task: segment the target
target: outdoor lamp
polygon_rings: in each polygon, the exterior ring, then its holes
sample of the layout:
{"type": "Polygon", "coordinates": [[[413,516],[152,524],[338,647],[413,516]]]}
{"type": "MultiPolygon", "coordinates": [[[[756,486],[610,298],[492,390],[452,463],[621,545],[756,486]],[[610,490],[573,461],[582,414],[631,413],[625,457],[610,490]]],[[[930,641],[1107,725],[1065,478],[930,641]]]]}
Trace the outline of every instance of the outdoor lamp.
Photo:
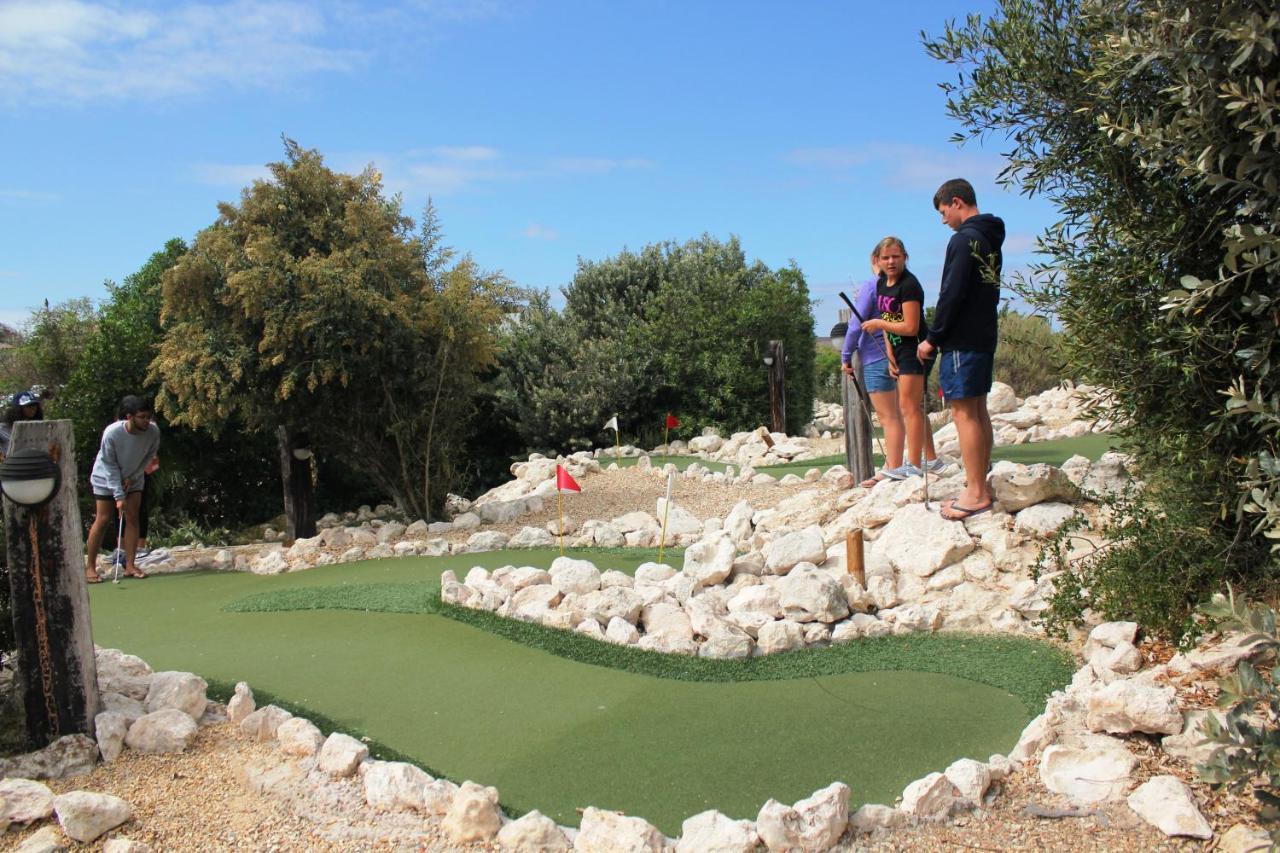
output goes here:
{"type": "Polygon", "coordinates": [[[56,462],[44,451],[33,448],[25,448],[10,454],[0,465],[0,490],[14,503],[28,507],[39,507],[48,502],[57,491],[60,483],[60,470],[56,462]]]}
{"type": "Polygon", "coordinates": [[[830,343],[833,348],[838,350],[842,350],[845,336],[848,330],[848,322],[839,322],[832,327],[830,334],[830,343]]]}
{"type": "Polygon", "coordinates": [[[300,461],[304,461],[311,458],[313,454],[312,450],[308,448],[300,448],[302,447],[292,450],[292,454],[293,458],[300,461]]]}
{"type": "Polygon", "coordinates": [[[763,357],[763,361],[766,366],[772,366],[774,360],[771,355],[766,355],[763,357]]]}

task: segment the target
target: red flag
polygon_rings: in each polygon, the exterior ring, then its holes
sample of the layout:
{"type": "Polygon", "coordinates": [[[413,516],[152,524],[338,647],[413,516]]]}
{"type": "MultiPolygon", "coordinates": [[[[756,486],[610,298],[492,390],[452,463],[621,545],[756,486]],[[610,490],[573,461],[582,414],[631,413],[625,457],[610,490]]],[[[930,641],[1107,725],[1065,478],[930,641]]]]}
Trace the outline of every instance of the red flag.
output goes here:
{"type": "Polygon", "coordinates": [[[671,413],[667,413],[665,423],[667,429],[679,427],[680,423],[677,417],[671,413]]]}
{"type": "Polygon", "coordinates": [[[557,490],[581,492],[580,486],[568,472],[561,465],[557,464],[556,469],[556,486],[557,490]]]}

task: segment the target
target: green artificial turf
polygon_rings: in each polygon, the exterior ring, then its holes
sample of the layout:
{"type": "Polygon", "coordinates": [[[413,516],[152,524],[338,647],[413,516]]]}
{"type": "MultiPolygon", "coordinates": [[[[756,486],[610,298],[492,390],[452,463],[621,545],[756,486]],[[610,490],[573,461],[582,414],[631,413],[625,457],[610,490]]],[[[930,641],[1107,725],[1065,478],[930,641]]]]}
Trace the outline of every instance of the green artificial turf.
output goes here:
{"type": "MultiPolygon", "coordinates": [[[[993,461],[1007,460],[1023,464],[1045,463],[1057,466],[1078,453],[1094,460],[1115,447],[1115,441],[1112,436],[1104,434],[1087,434],[1079,437],[996,447],[992,452],[993,461]]],[[[760,467],[755,470],[780,478],[789,473],[800,475],[815,467],[824,471],[831,466],[845,464],[845,454],[836,454],[816,458],[760,467]]],[[[873,463],[878,466],[883,464],[883,455],[873,451],[873,463]]],[[[873,443],[873,448],[878,449],[878,445],[873,443]]]]}
{"type": "MultiPolygon", "coordinates": [[[[738,662],[661,655],[601,644],[580,636],[439,604],[439,573],[450,567],[461,576],[470,566],[548,565],[556,550],[368,561],[276,576],[192,573],[90,588],[96,642],[140,655],[158,669],[193,670],[224,690],[238,679],[323,726],[370,738],[380,756],[415,761],[437,775],[495,785],[512,813],[537,808],[562,823],[577,824],[576,807],[595,805],[645,817],[673,836],[684,818],[710,807],[751,819],[769,796],[790,803],[839,778],[852,786],[854,802],[892,802],[906,783],[964,756],[980,758],[1009,749],[1046,694],[1070,678],[1070,661],[1050,645],[1010,638],[939,635],[886,638],[738,662]]],[[[602,567],[629,571],[655,555],[648,552],[575,552],[602,567]]]]}
{"type": "MultiPolygon", "coordinates": [[[[727,467],[726,463],[705,459],[697,456],[687,455],[650,455],[649,458],[653,467],[661,468],[669,463],[674,464],[679,471],[684,471],[692,464],[697,463],[714,472],[723,472],[727,467]]],[[[615,460],[610,456],[602,456],[597,459],[603,467],[607,468],[609,464],[617,461],[620,468],[632,467],[636,465],[639,457],[624,457],[619,460],[615,460]]]]}

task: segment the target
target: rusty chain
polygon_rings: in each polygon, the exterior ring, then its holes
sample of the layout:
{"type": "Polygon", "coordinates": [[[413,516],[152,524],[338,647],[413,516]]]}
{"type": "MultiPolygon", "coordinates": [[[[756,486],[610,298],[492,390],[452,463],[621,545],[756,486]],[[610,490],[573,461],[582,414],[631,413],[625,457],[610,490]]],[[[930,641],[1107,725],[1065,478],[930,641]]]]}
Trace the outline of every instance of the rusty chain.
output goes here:
{"type": "Polygon", "coordinates": [[[57,713],[54,692],[51,650],[49,644],[48,631],[37,529],[37,513],[32,511],[29,515],[29,536],[32,559],[33,599],[36,623],[36,636],[43,697],[54,737],[60,735],[59,717],[57,713]]]}

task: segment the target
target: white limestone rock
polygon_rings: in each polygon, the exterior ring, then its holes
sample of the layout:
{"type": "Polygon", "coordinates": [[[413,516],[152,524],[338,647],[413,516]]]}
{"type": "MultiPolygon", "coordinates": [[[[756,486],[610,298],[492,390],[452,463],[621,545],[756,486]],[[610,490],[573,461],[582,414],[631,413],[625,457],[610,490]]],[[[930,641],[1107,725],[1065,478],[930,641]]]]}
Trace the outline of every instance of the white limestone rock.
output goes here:
{"type": "Polygon", "coordinates": [[[745,659],[751,657],[756,645],[749,634],[740,629],[726,624],[712,630],[698,650],[699,657],[726,659],[745,659]]]}
{"type": "Polygon", "coordinates": [[[771,574],[784,575],[800,563],[820,564],[826,560],[826,548],[820,527],[814,525],[784,535],[772,541],[765,552],[765,570],[771,574]]]}
{"type": "Polygon", "coordinates": [[[105,711],[95,716],[95,734],[100,754],[104,762],[109,763],[117,759],[124,746],[124,739],[132,722],[123,713],[112,711],[105,711]]]}
{"type": "Polygon", "coordinates": [[[281,751],[290,756],[308,758],[315,755],[321,747],[325,739],[318,727],[309,720],[299,717],[292,717],[279,724],[276,735],[281,751]]]}
{"type": "Polygon", "coordinates": [[[1066,795],[1076,801],[1090,803],[1122,796],[1128,787],[1138,760],[1117,739],[1102,737],[1092,737],[1077,745],[1053,744],[1044,749],[1040,762],[1039,773],[1042,783],[1052,792],[1066,795]]]}
{"type": "Polygon", "coordinates": [[[783,617],[782,607],[777,590],[774,586],[765,584],[758,584],[745,587],[728,600],[727,608],[730,613],[739,612],[751,612],[763,614],[771,619],[783,617]]]}
{"type": "Polygon", "coordinates": [[[1064,524],[1078,514],[1077,510],[1069,504],[1054,502],[1047,502],[1030,506],[1015,515],[1015,531],[1039,538],[1049,538],[1064,524]]]}
{"type": "Polygon", "coordinates": [[[102,853],[152,853],[152,848],[144,842],[133,839],[117,836],[109,839],[105,842],[102,849],[102,853]]]}
{"type": "Polygon", "coordinates": [[[666,641],[670,645],[682,648],[687,647],[691,653],[694,633],[691,622],[687,614],[677,605],[660,603],[643,607],[641,621],[644,627],[645,639],[666,641]]]}
{"type": "Polygon", "coordinates": [[[898,571],[917,577],[924,578],[963,558],[975,549],[975,542],[963,525],[943,518],[940,514],[926,510],[922,504],[908,504],[897,511],[877,539],[871,550],[898,571]]]}
{"type": "Polygon", "coordinates": [[[684,555],[683,573],[694,581],[695,588],[705,587],[720,583],[729,577],[736,557],[737,550],[735,544],[726,536],[717,535],[697,542],[687,548],[684,555]]]}
{"type": "Polygon", "coordinates": [[[53,812],[54,793],[45,785],[32,780],[17,778],[7,778],[0,781],[0,825],[7,826],[12,823],[29,823],[49,817],[53,812]]]}
{"type": "Polygon", "coordinates": [[[174,708],[188,714],[194,720],[198,721],[204,713],[207,702],[207,683],[200,677],[188,672],[167,671],[154,673],[151,679],[148,692],[144,704],[148,713],[168,708],[174,708]]]}
{"type": "Polygon", "coordinates": [[[108,831],[130,820],[134,814],[130,804],[121,798],[110,795],[85,791],[73,791],[54,798],[53,807],[62,830],[69,838],[82,843],[92,842],[108,831]]]}
{"type": "Polygon", "coordinates": [[[197,735],[198,727],[196,723],[187,713],[174,708],[166,708],[143,716],[130,726],[125,738],[125,744],[131,749],[146,753],[178,753],[186,750],[197,735]]]}
{"type": "Polygon", "coordinates": [[[423,810],[425,805],[423,793],[427,785],[434,781],[432,777],[414,765],[403,762],[369,761],[363,774],[362,785],[366,803],[373,808],[385,811],[408,810],[406,809],[423,810]]]}
{"type": "Polygon", "coordinates": [[[634,578],[623,572],[616,570],[608,570],[601,573],[601,589],[603,590],[615,587],[620,587],[628,589],[634,589],[635,583],[634,578]]]}
{"type": "Polygon", "coordinates": [[[796,622],[788,620],[769,621],[759,628],[757,636],[757,647],[760,654],[769,654],[799,649],[804,647],[804,635],[803,626],[796,622]]]}
{"type": "Polygon", "coordinates": [[[903,790],[901,808],[904,813],[920,818],[937,820],[945,818],[955,809],[962,796],[954,784],[942,773],[935,772],[911,783],[903,790]]]}
{"type": "Polygon", "coordinates": [[[991,389],[987,397],[988,412],[993,415],[1006,414],[1018,409],[1018,399],[1012,387],[999,381],[993,381],[991,389]]]}
{"type": "Polygon", "coordinates": [[[558,556],[552,563],[549,572],[553,585],[563,593],[571,593],[584,594],[598,590],[600,586],[600,572],[590,561],[558,556]]]}
{"type": "Polygon", "coordinates": [[[436,779],[425,786],[422,793],[423,803],[422,809],[425,814],[439,816],[447,814],[459,789],[457,785],[445,779],[436,779]]]}
{"type": "Polygon", "coordinates": [[[1046,711],[1035,718],[1025,727],[1010,755],[1011,760],[1022,762],[1030,761],[1057,738],[1055,728],[1057,721],[1056,714],[1046,711]]]}
{"type": "Polygon", "coordinates": [[[570,842],[562,829],[553,820],[534,810],[504,825],[497,834],[497,842],[503,849],[528,853],[567,853],[571,848],[570,842]]]}
{"type": "Polygon", "coordinates": [[[240,731],[244,734],[258,741],[268,742],[276,738],[280,726],[288,720],[294,718],[291,713],[274,705],[268,705],[255,711],[246,717],[239,725],[240,731]]]}
{"type": "Polygon", "coordinates": [[[747,820],[735,820],[715,810],[707,810],[683,821],[681,836],[676,845],[676,853],[754,853],[760,841],[754,822],[747,820]]]}
{"type": "Polygon", "coordinates": [[[855,811],[850,817],[849,824],[851,831],[855,834],[868,834],[883,829],[895,829],[906,825],[909,819],[905,813],[898,809],[880,804],[865,804],[855,811]]]}
{"type": "Polygon", "coordinates": [[[629,623],[635,625],[644,606],[644,598],[632,589],[618,586],[587,593],[579,598],[576,605],[580,612],[603,624],[608,624],[613,618],[620,618],[629,623]]]}
{"type": "Polygon", "coordinates": [[[228,718],[234,724],[238,725],[250,714],[256,709],[255,699],[249,685],[243,681],[236,684],[233,695],[227,706],[228,718]]]}
{"type": "Polygon", "coordinates": [[[640,634],[634,624],[623,619],[615,616],[609,622],[605,630],[605,640],[620,645],[634,645],[640,640],[640,634]]]}
{"type": "Polygon", "coordinates": [[[1144,732],[1152,734],[1179,734],[1183,727],[1183,719],[1177,703],[1176,691],[1172,687],[1143,684],[1130,680],[1120,680],[1107,685],[1091,695],[1088,701],[1087,725],[1090,731],[1116,733],[1144,732]]]}
{"type": "Polygon", "coordinates": [[[1099,651],[1113,649],[1123,644],[1134,645],[1139,625],[1135,622],[1129,621],[1101,622],[1091,630],[1082,652],[1084,659],[1089,662],[1099,651]]]}
{"type": "Polygon", "coordinates": [[[579,830],[574,840],[573,849],[579,853],[664,853],[666,839],[659,830],[641,818],[628,816],[587,806],[583,812],[579,830]]]}
{"type": "MultiPolygon", "coordinates": [[[[697,536],[703,532],[702,522],[690,512],[673,501],[666,515],[666,531],[668,536],[685,534],[697,536]]],[[[663,521],[666,504],[666,497],[659,497],[657,501],[655,516],[659,522],[663,521]]]]}
{"type": "Polygon", "coordinates": [[[995,499],[1007,513],[1015,513],[1029,506],[1046,502],[1069,502],[1077,499],[1077,488],[1060,469],[1046,464],[1035,464],[1028,466],[1002,466],[991,474],[990,480],[995,499]]]}
{"type": "Polygon", "coordinates": [[[1197,807],[1189,789],[1176,776],[1160,775],[1152,778],[1138,787],[1127,799],[1129,807],[1144,820],[1169,836],[1181,836],[1209,840],[1213,835],[1212,829],[1197,807]]]}
{"type": "Polygon", "coordinates": [[[555,536],[550,532],[542,528],[525,526],[507,541],[507,547],[514,548],[530,548],[549,547],[555,545],[555,536]]]}
{"type": "Polygon", "coordinates": [[[368,757],[369,751],[367,746],[358,740],[346,734],[334,732],[324,742],[318,756],[317,765],[320,770],[336,778],[344,778],[353,775],[361,763],[368,757]]]}
{"type": "Polygon", "coordinates": [[[646,562],[637,567],[635,574],[636,583],[660,584],[672,578],[677,573],[673,567],[664,563],[646,562]]]}
{"type": "Polygon", "coordinates": [[[973,759],[963,758],[954,762],[946,768],[944,775],[955,787],[959,794],[959,799],[968,805],[974,807],[981,806],[983,798],[992,781],[992,775],[986,764],[973,759]]]}
{"type": "Polygon", "coordinates": [[[49,825],[38,829],[25,839],[22,844],[14,848],[16,853],[64,853],[66,846],[64,841],[65,837],[56,827],[49,825]]]}
{"type": "Polygon", "coordinates": [[[1248,826],[1244,824],[1236,824],[1221,835],[1217,841],[1215,849],[1216,853],[1265,853],[1271,849],[1271,842],[1269,833],[1265,830],[1248,826]]]}
{"type": "Polygon", "coordinates": [[[802,563],[792,568],[789,574],[779,580],[776,586],[779,604],[785,618],[797,622],[815,622],[831,623],[846,617],[849,613],[849,601],[843,586],[827,572],[818,569],[811,564],[802,563]]]}

